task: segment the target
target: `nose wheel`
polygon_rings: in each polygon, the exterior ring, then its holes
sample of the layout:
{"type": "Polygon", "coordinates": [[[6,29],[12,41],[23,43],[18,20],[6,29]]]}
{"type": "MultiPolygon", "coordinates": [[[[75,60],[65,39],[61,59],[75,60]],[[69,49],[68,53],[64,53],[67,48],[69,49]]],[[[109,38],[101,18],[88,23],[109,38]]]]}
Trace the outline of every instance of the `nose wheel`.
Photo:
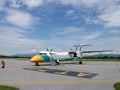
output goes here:
{"type": "Polygon", "coordinates": [[[58,59],[57,61],[55,61],[57,65],[60,65],[60,63],[58,59]]]}
{"type": "Polygon", "coordinates": [[[36,61],[35,66],[39,66],[39,63],[37,62],[36,61]]]}

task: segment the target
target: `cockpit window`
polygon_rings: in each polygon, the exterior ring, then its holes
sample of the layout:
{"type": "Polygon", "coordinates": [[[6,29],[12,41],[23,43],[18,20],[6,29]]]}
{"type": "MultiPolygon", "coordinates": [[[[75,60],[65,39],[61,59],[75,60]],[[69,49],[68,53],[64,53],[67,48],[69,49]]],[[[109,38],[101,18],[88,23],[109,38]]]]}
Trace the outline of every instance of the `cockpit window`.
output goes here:
{"type": "Polygon", "coordinates": [[[47,55],[47,53],[39,53],[39,55],[47,55]]]}

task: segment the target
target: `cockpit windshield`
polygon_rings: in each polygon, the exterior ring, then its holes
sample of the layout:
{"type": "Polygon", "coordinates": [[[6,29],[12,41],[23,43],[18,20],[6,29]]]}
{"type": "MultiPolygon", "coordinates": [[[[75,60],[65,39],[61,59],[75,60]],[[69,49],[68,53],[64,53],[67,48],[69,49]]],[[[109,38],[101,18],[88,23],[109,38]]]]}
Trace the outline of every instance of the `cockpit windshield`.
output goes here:
{"type": "Polygon", "coordinates": [[[47,55],[47,53],[39,53],[39,55],[47,55]]]}

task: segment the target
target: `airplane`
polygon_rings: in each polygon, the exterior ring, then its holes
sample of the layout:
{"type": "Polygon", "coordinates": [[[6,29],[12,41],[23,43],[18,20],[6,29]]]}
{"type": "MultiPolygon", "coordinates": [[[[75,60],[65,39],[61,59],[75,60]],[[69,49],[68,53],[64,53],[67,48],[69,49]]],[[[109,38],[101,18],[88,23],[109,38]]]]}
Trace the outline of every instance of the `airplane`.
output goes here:
{"type": "Polygon", "coordinates": [[[34,56],[30,59],[30,63],[31,62],[35,63],[36,66],[39,66],[39,63],[44,62],[51,62],[51,64],[55,65],[59,65],[60,63],[60,61],[71,61],[69,60],[77,61],[75,60],[79,61],[79,64],[82,64],[82,55],[83,53],[87,53],[102,52],[110,52],[114,50],[105,50],[91,51],[82,51],[82,47],[88,46],[92,46],[90,45],[74,45],[73,48],[70,48],[70,51],[62,52],[63,51],[55,52],[54,53],[53,49],[50,49],[50,51],[47,47],[47,51],[40,51],[34,56]]]}

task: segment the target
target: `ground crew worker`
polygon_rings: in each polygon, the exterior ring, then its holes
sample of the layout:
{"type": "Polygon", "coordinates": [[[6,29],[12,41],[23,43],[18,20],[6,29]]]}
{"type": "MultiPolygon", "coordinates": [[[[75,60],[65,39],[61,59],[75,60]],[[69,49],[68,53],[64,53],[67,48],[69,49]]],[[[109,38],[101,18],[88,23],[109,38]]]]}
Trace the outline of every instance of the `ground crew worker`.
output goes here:
{"type": "Polygon", "coordinates": [[[5,68],[5,63],[2,59],[1,64],[2,65],[1,68],[5,68]]]}

